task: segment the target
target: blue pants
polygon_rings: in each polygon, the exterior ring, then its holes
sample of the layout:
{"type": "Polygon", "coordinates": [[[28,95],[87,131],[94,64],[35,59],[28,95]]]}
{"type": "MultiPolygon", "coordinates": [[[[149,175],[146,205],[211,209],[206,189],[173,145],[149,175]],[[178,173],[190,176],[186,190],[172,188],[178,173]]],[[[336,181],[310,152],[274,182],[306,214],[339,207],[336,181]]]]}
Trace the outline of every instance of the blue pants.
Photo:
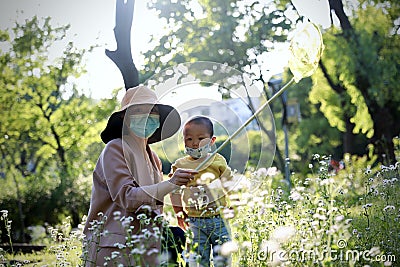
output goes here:
{"type": "MultiPolygon", "coordinates": [[[[197,244],[199,246],[194,250],[202,257],[200,262],[201,266],[206,267],[210,266],[210,256],[211,248],[224,243],[230,240],[227,228],[223,220],[220,216],[217,216],[209,218],[203,218],[189,217],[190,221],[189,223],[190,229],[193,234],[193,244],[197,244]]],[[[213,254],[214,260],[217,255],[213,249],[213,254]]]]}

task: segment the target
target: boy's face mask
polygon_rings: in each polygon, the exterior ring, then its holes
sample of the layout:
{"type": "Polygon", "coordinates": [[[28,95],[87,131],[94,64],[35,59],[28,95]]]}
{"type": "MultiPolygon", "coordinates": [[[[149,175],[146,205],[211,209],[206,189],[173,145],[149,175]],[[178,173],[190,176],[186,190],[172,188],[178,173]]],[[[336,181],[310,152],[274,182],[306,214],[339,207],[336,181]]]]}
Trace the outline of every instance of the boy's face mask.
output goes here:
{"type": "Polygon", "coordinates": [[[211,140],[206,144],[196,149],[185,146],[185,153],[195,159],[206,157],[211,150],[211,140]]]}
{"type": "Polygon", "coordinates": [[[135,135],[141,138],[148,138],[155,133],[155,132],[160,126],[160,116],[156,114],[139,114],[135,115],[131,115],[130,118],[130,128],[135,135]]]}

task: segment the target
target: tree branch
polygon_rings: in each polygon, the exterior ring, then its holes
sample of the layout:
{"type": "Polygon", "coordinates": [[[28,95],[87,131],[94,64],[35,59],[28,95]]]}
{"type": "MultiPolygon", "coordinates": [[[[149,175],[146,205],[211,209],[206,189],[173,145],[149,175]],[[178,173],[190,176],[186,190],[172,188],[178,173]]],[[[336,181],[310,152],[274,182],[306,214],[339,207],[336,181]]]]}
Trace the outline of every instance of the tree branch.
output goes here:
{"type": "Polygon", "coordinates": [[[345,88],[335,83],[330,76],[325,65],[324,64],[322,58],[319,62],[319,64],[320,68],[330,87],[340,95],[341,95],[345,92],[345,88]]]}
{"type": "Polygon", "coordinates": [[[117,49],[115,51],[105,50],[106,55],[116,64],[120,71],[122,75],[126,89],[137,86],[139,83],[139,77],[137,68],[136,68],[132,58],[131,47],[131,29],[133,17],[135,0],[126,0],[126,4],[123,0],[116,0],[116,22],[114,30],[114,34],[117,45],[117,49]]]}
{"type": "Polygon", "coordinates": [[[343,0],[329,0],[330,13],[331,19],[332,21],[332,10],[334,11],[336,15],[340,22],[340,24],[344,32],[348,32],[352,33],[353,31],[352,25],[351,24],[347,16],[344,11],[344,7],[342,1],[343,0]]]}

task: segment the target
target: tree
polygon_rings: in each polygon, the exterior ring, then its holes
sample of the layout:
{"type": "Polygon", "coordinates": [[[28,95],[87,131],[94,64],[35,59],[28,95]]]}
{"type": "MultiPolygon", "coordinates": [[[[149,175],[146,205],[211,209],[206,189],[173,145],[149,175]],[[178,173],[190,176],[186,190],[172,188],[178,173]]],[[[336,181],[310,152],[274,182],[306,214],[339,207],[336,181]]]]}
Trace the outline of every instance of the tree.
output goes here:
{"type": "MultiPolygon", "coordinates": [[[[342,28],[334,25],[323,33],[326,48],[318,71],[312,78],[312,89],[309,95],[310,101],[304,101],[307,110],[313,110],[312,116],[318,115],[319,121],[303,120],[300,128],[292,128],[291,136],[301,136],[300,129],[310,133],[303,136],[312,136],[308,129],[320,129],[321,125],[328,127],[335,127],[339,132],[318,136],[318,143],[336,144],[333,152],[339,157],[341,153],[366,154],[371,147],[367,145],[366,138],[374,148],[377,155],[386,155],[390,162],[394,161],[393,145],[392,138],[399,134],[399,104],[398,83],[396,77],[399,66],[398,16],[399,4],[395,1],[369,1],[349,2],[346,10],[341,1],[329,1],[332,20],[336,14],[342,28]],[[341,135],[343,140],[335,139],[341,135]],[[319,117],[322,113],[326,118],[319,117]],[[374,23],[367,23],[373,19],[374,23]],[[308,126],[304,128],[306,121],[308,126]]],[[[259,1],[154,1],[149,6],[158,10],[159,16],[167,21],[166,34],[159,40],[154,40],[155,47],[144,54],[147,60],[143,76],[143,80],[164,68],[177,63],[204,60],[224,63],[241,71],[251,74],[253,79],[265,85],[270,75],[263,65],[262,56],[274,48],[277,43],[285,42],[288,34],[298,21],[305,20],[301,15],[296,16],[296,10],[290,1],[284,0],[264,4],[259,1]]],[[[319,144],[317,153],[321,151],[319,144]]]]}
{"type": "Polygon", "coordinates": [[[324,34],[326,48],[321,63],[320,72],[313,77],[314,85],[310,96],[313,103],[320,103],[322,111],[329,121],[331,125],[346,133],[344,141],[345,147],[345,152],[354,152],[353,134],[363,133],[374,147],[380,162],[395,163],[395,158],[393,140],[400,132],[400,104],[400,99],[398,77],[400,56],[399,27],[398,23],[400,6],[398,1],[359,1],[350,15],[347,15],[342,1],[330,1],[331,17],[336,15],[340,23],[340,28],[333,26],[324,34]]]}
{"type": "MultiPolygon", "coordinates": [[[[184,0],[186,1],[153,1],[149,7],[156,9],[159,13],[159,17],[167,22],[165,35],[159,40],[153,40],[155,47],[144,53],[145,61],[145,68],[141,73],[141,81],[145,80],[164,69],[179,63],[201,61],[210,61],[225,64],[240,71],[251,75],[254,80],[258,80],[265,88],[270,76],[267,69],[259,61],[262,56],[273,49],[275,44],[286,40],[286,36],[293,25],[290,20],[284,16],[284,6],[262,3],[258,1],[243,1],[227,0],[211,1],[206,0],[196,1],[184,0]]],[[[278,146],[277,153],[277,164],[284,169],[284,161],[278,146]]],[[[222,95],[226,98],[230,97],[230,92],[224,88],[220,88],[222,95]]]]}
{"type": "Polygon", "coordinates": [[[14,210],[18,202],[19,217],[16,221],[16,214],[10,214],[14,222],[20,222],[14,225],[20,234],[19,239],[24,240],[24,227],[30,224],[47,222],[56,223],[64,216],[71,216],[75,225],[80,222],[81,216],[87,212],[88,198],[90,188],[87,177],[91,172],[102,145],[98,134],[104,125],[108,114],[115,108],[116,98],[97,102],[79,93],[73,80],[84,72],[82,58],[86,50],[77,50],[70,41],[53,61],[48,53],[55,43],[65,41],[65,36],[68,26],[55,28],[51,26],[50,18],[40,19],[34,17],[23,24],[16,24],[12,31],[0,31],[1,40],[6,48],[0,56],[0,92],[1,96],[0,127],[0,150],[2,161],[0,173],[2,172],[0,206],[9,210],[14,210]]]}

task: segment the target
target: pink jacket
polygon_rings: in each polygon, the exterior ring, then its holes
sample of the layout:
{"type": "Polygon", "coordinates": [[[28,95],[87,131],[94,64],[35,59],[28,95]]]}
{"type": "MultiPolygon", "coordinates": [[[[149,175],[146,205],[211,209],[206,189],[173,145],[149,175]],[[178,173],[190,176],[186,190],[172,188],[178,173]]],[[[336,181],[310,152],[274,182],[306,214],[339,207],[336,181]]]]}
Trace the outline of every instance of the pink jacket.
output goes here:
{"type": "MultiPolygon", "coordinates": [[[[131,216],[143,206],[146,205],[151,206],[156,213],[160,214],[162,210],[162,203],[158,202],[151,196],[146,193],[142,188],[138,187],[134,179],[134,175],[130,172],[125,159],[122,146],[122,140],[118,138],[107,143],[99,158],[93,173],[93,182],[91,202],[84,231],[87,240],[96,239],[92,232],[88,229],[92,226],[90,222],[96,220],[100,221],[99,213],[103,213],[107,218],[104,227],[110,234],[101,237],[99,245],[106,247],[114,246],[116,242],[124,244],[126,234],[119,221],[114,220],[114,212],[119,211],[121,215],[126,217],[131,216]]],[[[157,155],[148,148],[151,153],[157,168],[161,174],[161,162],[157,155]]]]}

